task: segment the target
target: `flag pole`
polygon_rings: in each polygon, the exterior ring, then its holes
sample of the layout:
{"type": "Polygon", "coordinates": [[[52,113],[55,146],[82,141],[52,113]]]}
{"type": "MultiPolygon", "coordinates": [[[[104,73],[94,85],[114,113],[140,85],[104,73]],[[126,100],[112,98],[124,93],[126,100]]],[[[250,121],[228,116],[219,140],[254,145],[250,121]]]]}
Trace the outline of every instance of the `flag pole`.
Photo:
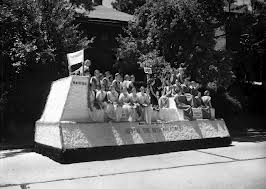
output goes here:
{"type": "Polygon", "coordinates": [[[82,76],[84,76],[84,64],[85,64],[83,60],[82,65],[82,76]]]}
{"type": "Polygon", "coordinates": [[[70,66],[68,66],[69,76],[71,75],[71,71],[70,68],[71,70],[70,66]]]}

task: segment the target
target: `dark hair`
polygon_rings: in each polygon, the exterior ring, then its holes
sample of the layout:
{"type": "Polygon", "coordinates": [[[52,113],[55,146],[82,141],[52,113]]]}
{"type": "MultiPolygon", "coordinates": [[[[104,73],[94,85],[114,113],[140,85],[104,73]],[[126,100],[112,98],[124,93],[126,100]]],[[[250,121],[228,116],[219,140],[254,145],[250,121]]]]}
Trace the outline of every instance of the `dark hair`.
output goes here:
{"type": "Polygon", "coordinates": [[[204,94],[205,96],[210,94],[211,93],[207,90],[203,92],[205,93],[204,94]]]}
{"type": "Polygon", "coordinates": [[[124,74],[124,79],[129,79],[129,75],[127,73],[125,76],[124,74]]]}

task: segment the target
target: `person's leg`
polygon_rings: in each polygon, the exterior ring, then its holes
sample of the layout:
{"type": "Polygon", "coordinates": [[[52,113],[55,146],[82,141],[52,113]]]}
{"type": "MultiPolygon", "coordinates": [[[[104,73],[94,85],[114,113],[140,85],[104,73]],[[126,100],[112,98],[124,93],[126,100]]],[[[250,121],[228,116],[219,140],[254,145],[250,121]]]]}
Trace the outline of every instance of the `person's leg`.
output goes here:
{"type": "Polygon", "coordinates": [[[145,114],[144,112],[144,118],[147,124],[151,124],[151,112],[152,110],[151,105],[144,108],[144,110],[145,114]]]}
{"type": "Polygon", "coordinates": [[[192,109],[190,105],[183,104],[179,104],[178,107],[178,109],[182,109],[184,112],[184,119],[191,120],[193,119],[193,113],[192,109]]]}
{"type": "Polygon", "coordinates": [[[115,110],[116,117],[116,121],[119,122],[120,122],[120,121],[122,117],[122,107],[117,105],[116,105],[114,110],[115,110]]]}
{"type": "Polygon", "coordinates": [[[202,113],[203,119],[211,119],[211,111],[209,107],[203,107],[202,109],[202,113]]]}

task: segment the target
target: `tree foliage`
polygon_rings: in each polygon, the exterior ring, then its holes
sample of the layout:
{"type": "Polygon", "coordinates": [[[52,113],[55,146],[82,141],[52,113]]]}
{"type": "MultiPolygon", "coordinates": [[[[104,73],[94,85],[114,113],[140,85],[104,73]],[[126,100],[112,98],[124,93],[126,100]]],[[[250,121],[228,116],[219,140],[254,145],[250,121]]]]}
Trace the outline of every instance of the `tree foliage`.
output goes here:
{"type": "Polygon", "coordinates": [[[145,4],[146,0],[117,0],[114,2],[112,2],[112,6],[116,9],[123,12],[130,14],[132,14],[133,15],[138,8],[145,4]]]}
{"type": "MultiPolygon", "coordinates": [[[[241,29],[240,43],[240,47],[237,52],[235,59],[238,59],[238,63],[244,65],[245,67],[242,71],[241,75],[239,79],[244,80],[256,80],[260,81],[264,79],[264,81],[266,80],[266,76],[264,74],[264,78],[262,74],[266,72],[266,68],[263,65],[266,59],[265,55],[266,49],[266,3],[259,1],[253,1],[253,14],[247,14],[240,17],[239,21],[241,25],[242,31],[241,29]],[[255,74],[250,73],[252,69],[255,74]]],[[[235,65],[239,68],[240,65],[235,65]]]]}
{"type": "Polygon", "coordinates": [[[148,56],[155,51],[158,57],[162,57],[174,67],[178,67],[183,62],[187,68],[187,74],[191,75],[192,79],[205,83],[209,81],[215,81],[222,85],[228,85],[228,81],[232,77],[230,55],[226,52],[218,52],[214,50],[215,40],[215,29],[224,23],[223,1],[216,1],[194,0],[181,0],[177,1],[171,0],[148,0],[145,4],[138,9],[135,14],[136,17],[135,22],[130,23],[127,31],[127,36],[119,38],[120,47],[117,54],[119,58],[126,63],[136,63],[142,60],[144,56],[148,56]]]}
{"type": "Polygon", "coordinates": [[[52,81],[61,77],[66,76],[68,72],[66,54],[78,50],[87,46],[90,42],[78,29],[78,25],[75,25],[75,16],[77,16],[75,10],[76,5],[63,0],[4,0],[0,6],[0,17],[1,33],[0,37],[1,65],[1,87],[2,97],[9,100],[1,100],[8,101],[8,108],[12,111],[18,111],[29,112],[32,110],[27,110],[30,106],[34,106],[34,103],[30,103],[26,100],[36,101],[36,106],[32,111],[39,112],[41,107],[39,105],[42,97],[47,85],[52,81]],[[31,92],[33,88],[34,93],[31,92]]]}

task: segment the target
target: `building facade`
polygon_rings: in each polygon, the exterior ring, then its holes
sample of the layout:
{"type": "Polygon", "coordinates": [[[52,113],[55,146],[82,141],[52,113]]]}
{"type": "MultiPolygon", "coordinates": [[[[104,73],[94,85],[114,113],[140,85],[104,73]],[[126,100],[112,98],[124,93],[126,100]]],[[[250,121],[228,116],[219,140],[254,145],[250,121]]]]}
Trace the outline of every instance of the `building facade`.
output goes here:
{"type": "Polygon", "coordinates": [[[133,20],[133,16],[126,13],[121,12],[109,7],[104,6],[102,1],[95,1],[96,6],[94,6],[93,10],[88,12],[84,12],[84,17],[79,19],[80,25],[81,30],[83,30],[89,38],[94,38],[93,43],[90,48],[85,49],[85,59],[89,59],[92,63],[91,68],[92,70],[97,69],[104,71],[109,70],[116,71],[116,50],[118,46],[117,39],[118,35],[123,34],[123,28],[127,27],[128,23],[133,20]]]}

